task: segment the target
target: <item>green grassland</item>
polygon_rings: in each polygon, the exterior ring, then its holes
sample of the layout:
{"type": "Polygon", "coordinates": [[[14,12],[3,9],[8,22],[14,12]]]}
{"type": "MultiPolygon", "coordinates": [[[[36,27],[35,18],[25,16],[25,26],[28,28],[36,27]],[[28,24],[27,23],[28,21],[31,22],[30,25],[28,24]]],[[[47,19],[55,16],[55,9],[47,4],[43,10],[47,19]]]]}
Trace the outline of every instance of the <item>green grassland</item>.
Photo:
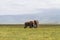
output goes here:
{"type": "Polygon", "coordinates": [[[23,27],[25,26],[22,25],[0,25],[0,40],[60,40],[60,25],[41,25],[37,28],[28,28],[24,29],[23,27]]]}

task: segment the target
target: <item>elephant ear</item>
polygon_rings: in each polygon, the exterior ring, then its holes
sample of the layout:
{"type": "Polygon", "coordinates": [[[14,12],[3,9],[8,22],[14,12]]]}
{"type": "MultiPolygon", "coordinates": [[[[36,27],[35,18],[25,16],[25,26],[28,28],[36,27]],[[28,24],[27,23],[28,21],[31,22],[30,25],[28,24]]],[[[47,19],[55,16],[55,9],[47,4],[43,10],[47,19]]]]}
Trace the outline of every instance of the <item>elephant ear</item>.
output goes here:
{"type": "Polygon", "coordinates": [[[39,23],[38,20],[34,20],[34,22],[38,27],[39,23]]]}

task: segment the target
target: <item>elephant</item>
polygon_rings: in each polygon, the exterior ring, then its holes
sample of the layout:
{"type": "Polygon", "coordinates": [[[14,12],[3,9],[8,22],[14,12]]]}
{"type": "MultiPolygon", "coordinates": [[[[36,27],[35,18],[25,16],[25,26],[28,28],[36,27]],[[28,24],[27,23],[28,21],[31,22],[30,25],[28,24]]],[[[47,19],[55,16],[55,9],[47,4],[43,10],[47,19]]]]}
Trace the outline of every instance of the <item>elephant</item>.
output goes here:
{"type": "Polygon", "coordinates": [[[38,21],[36,20],[33,21],[25,22],[25,25],[24,23],[25,27],[23,28],[27,28],[29,25],[29,28],[34,28],[32,27],[37,28],[38,26],[38,21]]]}
{"type": "Polygon", "coordinates": [[[26,29],[29,25],[29,28],[32,28],[33,26],[33,21],[29,21],[31,22],[25,22],[24,26],[25,25],[24,29],[25,27],[26,29]]]}

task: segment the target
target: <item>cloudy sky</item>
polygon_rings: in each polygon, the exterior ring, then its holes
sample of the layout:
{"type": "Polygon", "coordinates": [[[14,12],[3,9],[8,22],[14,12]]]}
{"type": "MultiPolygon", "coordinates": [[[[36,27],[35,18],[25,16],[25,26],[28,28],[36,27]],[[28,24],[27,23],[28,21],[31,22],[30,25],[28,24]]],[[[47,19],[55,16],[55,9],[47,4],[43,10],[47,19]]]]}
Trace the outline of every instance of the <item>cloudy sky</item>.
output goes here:
{"type": "Polygon", "coordinates": [[[23,21],[23,24],[26,20],[30,20],[33,19],[31,20],[37,19],[41,22],[39,23],[59,23],[60,25],[60,0],[0,0],[0,24],[7,23],[22,23],[23,21]],[[25,14],[27,15],[24,15],[25,14]],[[9,17],[9,15],[10,15],[10,16],[9,17]],[[12,16],[11,17],[11,15],[12,15],[12,16]]]}
{"type": "Polygon", "coordinates": [[[33,14],[31,13],[35,14],[33,13],[40,13],[44,11],[41,9],[55,9],[53,8],[58,9],[60,9],[60,0],[0,0],[0,15],[15,15],[28,14],[33,14]],[[38,12],[38,10],[39,10],[39,11],[38,12]]]}

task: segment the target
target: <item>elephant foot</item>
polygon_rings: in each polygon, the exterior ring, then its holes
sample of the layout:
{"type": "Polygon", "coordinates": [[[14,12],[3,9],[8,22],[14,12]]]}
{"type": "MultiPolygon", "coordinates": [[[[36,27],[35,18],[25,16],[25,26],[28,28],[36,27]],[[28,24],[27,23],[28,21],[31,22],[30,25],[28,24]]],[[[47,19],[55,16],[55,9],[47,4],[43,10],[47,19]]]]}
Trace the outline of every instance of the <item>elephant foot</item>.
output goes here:
{"type": "Polygon", "coordinates": [[[31,28],[33,27],[28,27],[31,28]]]}
{"type": "Polygon", "coordinates": [[[36,28],[38,27],[33,27],[36,28]]]}
{"type": "Polygon", "coordinates": [[[23,27],[26,28],[28,27],[23,27]]]}

